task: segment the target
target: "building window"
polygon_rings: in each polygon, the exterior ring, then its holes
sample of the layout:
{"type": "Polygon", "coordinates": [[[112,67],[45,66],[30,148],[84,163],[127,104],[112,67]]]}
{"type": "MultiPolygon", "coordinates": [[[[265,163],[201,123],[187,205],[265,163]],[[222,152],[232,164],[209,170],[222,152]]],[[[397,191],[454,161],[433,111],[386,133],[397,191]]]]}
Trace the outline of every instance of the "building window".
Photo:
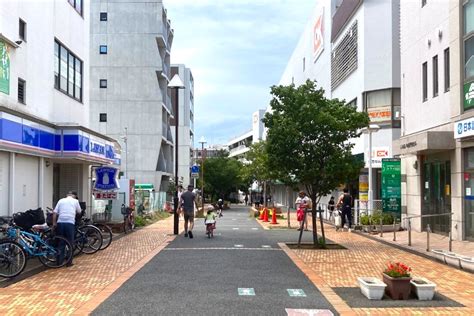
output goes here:
{"type": "Polygon", "coordinates": [[[100,12],[100,21],[107,21],[108,15],[107,17],[107,12],[100,12]]]}
{"type": "Polygon", "coordinates": [[[105,79],[100,79],[100,88],[107,88],[107,80],[105,79]]]}
{"type": "Polygon", "coordinates": [[[444,91],[447,92],[450,90],[450,57],[449,48],[446,48],[444,51],[444,91]]]}
{"type": "Polygon", "coordinates": [[[55,41],[54,45],[54,62],[55,88],[67,94],[78,101],[82,101],[82,79],[83,65],[82,61],[58,41],[55,41]]]}
{"type": "Polygon", "coordinates": [[[107,113],[100,113],[99,116],[99,121],[102,122],[107,122],[107,113]]]}
{"type": "Polygon", "coordinates": [[[421,0],[421,7],[424,7],[426,5],[427,1],[428,0],[421,0]]]}
{"type": "Polygon", "coordinates": [[[107,54],[107,45],[100,45],[100,54],[107,54]]]}
{"type": "Polygon", "coordinates": [[[19,19],[19,38],[25,42],[26,42],[26,37],[27,33],[26,22],[21,19],[19,19]]]}
{"type": "Polygon", "coordinates": [[[428,96],[427,77],[427,62],[424,62],[422,66],[422,93],[423,99],[422,97],[423,102],[427,101],[428,96]]]}
{"type": "Polygon", "coordinates": [[[474,0],[470,0],[465,3],[463,7],[464,39],[464,76],[465,81],[469,81],[474,79],[474,0]]]}
{"type": "Polygon", "coordinates": [[[18,102],[24,104],[26,104],[26,81],[20,78],[18,78],[18,102]]]}
{"type": "MultiPolygon", "coordinates": [[[[400,128],[400,88],[392,88],[390,89],[385,89],[363,92],[362,99],[362,107],[368,114],[371,123],[383,125],[390,125],[394,128],[400,128]]],[[[348,105],[357,106],[357,98],[348,103],[348,105]]]]}
{"type": "Polygon", "coordinates": [[[438,75],[438,57],[437,55],[432,58],[432,71],[433,89],[433,97],[439,96],[438,95],[439,91],[439,87],[438,82],[439,84],[438,75]]]}
{"type": "Polygon", "coordinates": [[[83,0],[68,0],[68,1],[73,8],[82,16],[83,12],[83,0]]]}

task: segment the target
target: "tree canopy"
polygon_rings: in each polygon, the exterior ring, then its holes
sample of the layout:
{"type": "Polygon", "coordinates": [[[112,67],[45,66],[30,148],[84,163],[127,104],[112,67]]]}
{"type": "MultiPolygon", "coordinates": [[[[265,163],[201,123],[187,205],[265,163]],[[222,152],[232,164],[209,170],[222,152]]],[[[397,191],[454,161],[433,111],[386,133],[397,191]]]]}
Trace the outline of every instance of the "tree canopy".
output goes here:
{"type": "Polygon", "coordinates": [[[354,145],[351,139],[359,137],[361,128],[368,126],[369,120],[367,113],[363,112],[358,112],[356,106],[350,105],[341,100],[325,98],[323,89],[318,87],[314,81],[309,80],[297,88],[294,84],[287,86],[275,86],[271,88],[272,99],[270,103],[272,111],[265,114],[263,121],[268,130],[267,139],[268,162],[270,170],[276,170],[298,180],[306,189],[313,202],[313,214],[315,214],[316,206],[321,197],[331,193],[335,188],[358,175],[363,163],[354,157],[351,151],[354,145]]]}

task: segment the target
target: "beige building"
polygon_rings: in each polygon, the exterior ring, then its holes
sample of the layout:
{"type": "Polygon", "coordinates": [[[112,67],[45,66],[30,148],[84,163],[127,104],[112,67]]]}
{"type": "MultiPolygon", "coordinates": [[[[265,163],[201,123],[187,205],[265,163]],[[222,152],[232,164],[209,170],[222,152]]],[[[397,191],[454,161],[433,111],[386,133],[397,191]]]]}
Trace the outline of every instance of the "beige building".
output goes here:
{"type": "Polygon", "coordinates": [[[464,1],[452,0],[450,1],[401,1],[401,91],[402,125],[401,137],[393,143],[394,154],[399,154],[402,160],[402,212],[404,217],[417,216],[412,223],[412,227],[417,230],[426,230],[428,224],[434,233],[447,234],[452,233],[454,239],[463,240],[474,240],[474,174],[474,96],[467,91],[474,81],[474,0],[464,1]],[[452,212],[454,215],[441,215],[452,212]]]}

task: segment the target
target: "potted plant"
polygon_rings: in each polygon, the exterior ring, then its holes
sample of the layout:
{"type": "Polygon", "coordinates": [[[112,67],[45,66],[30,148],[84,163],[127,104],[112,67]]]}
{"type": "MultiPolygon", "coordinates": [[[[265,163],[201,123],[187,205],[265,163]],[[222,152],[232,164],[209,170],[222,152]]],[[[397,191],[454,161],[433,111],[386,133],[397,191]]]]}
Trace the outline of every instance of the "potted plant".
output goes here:
{"type": "Polygon", "coordinates": [[[357,277],[358,281],[362,294],[371,300],[381,300],[384,294],[384,291],[386,287],[386,284],[381,281],[380,279],[373,277],[357,277]]]}
{"type": "Polygon", "coordinates": [[[411,281],[412,289],[413,287],[413,292],[417,294],[418,300],[431,300],[433,299],[436,287],[436,284],[424,278],[418,277],[414,277],[411,281]]]}
{"type": "Polygon", "coordinates": [[[401,299],[405,300],[409,298],[411,287],[410,283],[411,279],[411,268],[402,263],[398,262],[396,263],[388,263],[387,267],[383,273],[383,280],[386,285],[387,283],[386,294],[396,301],[401,299]]]}

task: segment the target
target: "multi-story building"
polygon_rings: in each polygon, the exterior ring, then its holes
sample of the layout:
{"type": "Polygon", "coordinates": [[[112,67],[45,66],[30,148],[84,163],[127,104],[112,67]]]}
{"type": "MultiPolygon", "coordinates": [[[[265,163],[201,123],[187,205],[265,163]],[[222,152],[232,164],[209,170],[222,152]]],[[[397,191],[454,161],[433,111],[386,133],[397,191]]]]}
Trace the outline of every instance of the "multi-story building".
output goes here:
{"type": "MultiPolygon", "coordinates": [[[[280,84],[287,85],[292,83],[297,86],[309,79],[316,80],[318,85],[324,89],[326,98],[337,98],[357,106],[358,110],[368,112],[372,124],[380,125],[380,130],[372,135],[372,155],[369,155],[369,137],[365,134],[354,140],[353,154],[365,160],[365,167],[361,171],[359,183],[348,184],[353,194],[363,201],[368,199],[368,191],[359,192],[359,185],[366,188],[367,178],[369,157],[372,156],[373,178],[373,200],[381,199],[381,158],[392,158],[392,141],[400,136],[400,80],[399,19],[399,1],[379,0],[331,0],[329,1],[318,1],[280,80],[280,84]]],[[[274,194],[281,197],[281,204],[288,204],[284,187],[282,192],[274,194]]]]}
{"type": "Polygon", "coordinates": [[[263,117],[265,113],[265,110],[259,110],[254,112],[252,116],[252,129],[238,136],[233,138],[229,141],[227,145],[229,153],[229,157],[235,157],[239,159],[243,159],[245,157],[245,153],[249,151],[251,145],[262,140],[264,132],[264,125],[262,121],[263,117]]]}
{"type": "Polygon", "coordinates": [[[401,1],[401,38],[402,134],[399,140],[394,143],[394,149],[402,159],[402,201],[404,212],[409,216],[417,216],[430,215],[430,217],[414,218],[412,226],[418,230],[426,230],[428,223],[432,231],[443,234],[451,234],[456,239],[474,240],[474,234],[474,110],[474,1],[431,1],[401,1]]]}
{"type": "Polygon", "coordinates": [[[77,190],[81,200],[86,200],[90,193],[90,165],[111,164],[118,156],[118,144],[111,138],[89,129],[89,1],[55,0],[53,1],[3,1],[0,9],[0,215],[10,215],[14,212],[40,207],[51,207],[70,190],[77,190]]]}
{"type": "Polygon", "coordinates": [[[103,0],[92,0],[91,4],[90,19],[90,56],[91,60],[90,79],[91,110],[90,114],[91,126],[97,130],[119,140],[125,151],[122,155],[122,171],[127,178],[135,179],[136,183],[152,184],[155,190],[166,191],[169,179],[173,172],[173,141],[170,126],[170,121],[173,115],[168,84],[170,77],[170,52],[174,34],[161,0],[153,0],[144,2],[103,0]]]}
{"type": "MultiPolygon", "coordinates": [[[[171,77],[178,74],[184,85],[184,89],[179,89],[178,96],[179,105],[178,106],[179,110],[178,139],[178,175],[179,181],[184,187],[191,184],[190,169],[192,165],[194,136],[194,81],[191,70],[182,64],[177,65],[171,65],[171,77]]],[[[176,104],[175,96],[173,92],[171,96],[172,104],[176,104]]],[[[174,130],[175,132],[174,126],[172,129],[173,138],[175,137],[174,130]]],[[[176,124],[173,120],[172,125],[176,124]]]]}

